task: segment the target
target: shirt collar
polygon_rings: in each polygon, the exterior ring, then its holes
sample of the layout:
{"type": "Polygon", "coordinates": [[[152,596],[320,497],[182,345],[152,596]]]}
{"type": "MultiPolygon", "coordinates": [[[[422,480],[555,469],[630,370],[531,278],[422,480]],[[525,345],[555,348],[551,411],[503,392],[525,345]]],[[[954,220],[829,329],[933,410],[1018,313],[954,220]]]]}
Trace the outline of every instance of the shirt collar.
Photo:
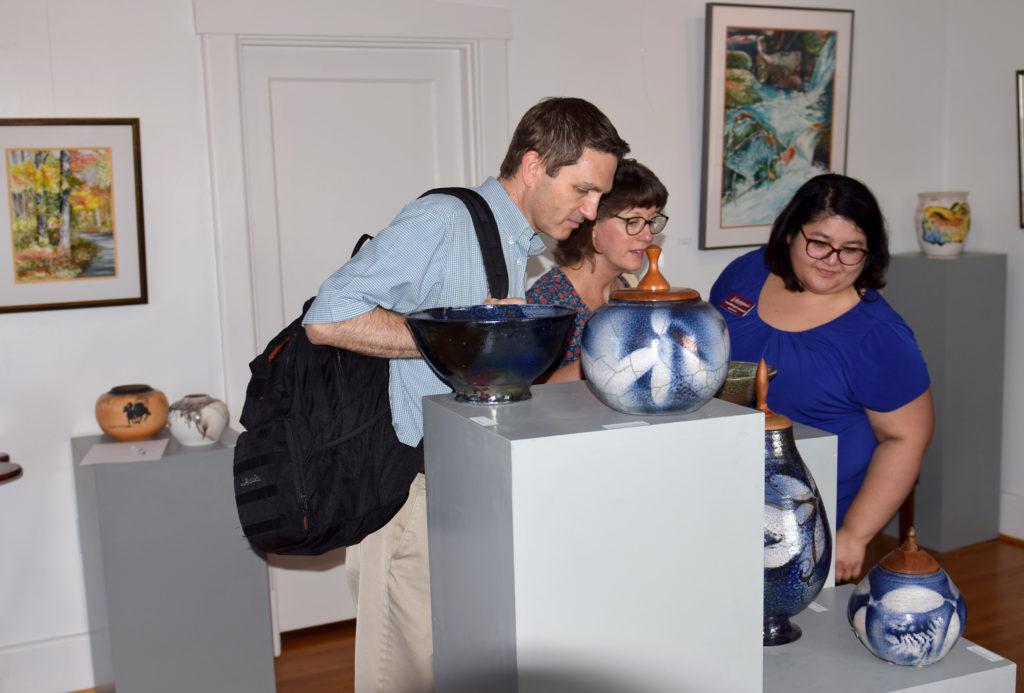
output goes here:
{"type": "Polygon", "coordinates": [[[483,196],[491,208],[503,238],[514,240],[521,246],[528,247],[531,255],[542,252],[545,246],[539,234],[530,226],[522,212],[508,194],[502,185],[493,177],[488,177],[486,181],[478,188],[478,192],[483,196]]]}

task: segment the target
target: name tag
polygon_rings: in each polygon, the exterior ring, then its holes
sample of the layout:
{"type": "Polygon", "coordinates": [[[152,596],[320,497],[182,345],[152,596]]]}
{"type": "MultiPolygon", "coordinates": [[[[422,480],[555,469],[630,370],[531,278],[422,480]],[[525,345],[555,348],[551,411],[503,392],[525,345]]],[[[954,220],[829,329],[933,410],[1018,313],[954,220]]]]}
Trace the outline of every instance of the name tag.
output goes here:
{"type": "Polygon", "coordinates": [[[720,303],[720,307],[738,317],[745,317],[756,305],[749,300],[735,293],[733,293],[720,303]]]}

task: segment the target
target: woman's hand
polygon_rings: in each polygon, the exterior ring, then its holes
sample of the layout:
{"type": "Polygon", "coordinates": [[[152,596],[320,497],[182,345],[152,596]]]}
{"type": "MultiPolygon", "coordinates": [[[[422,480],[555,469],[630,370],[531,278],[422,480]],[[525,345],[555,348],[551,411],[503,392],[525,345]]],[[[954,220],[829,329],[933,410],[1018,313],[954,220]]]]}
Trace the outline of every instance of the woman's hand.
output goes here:
{"type": "Polygon", "coordinates": [[[483,303],[486,305],[506,305],[525,304],[527,299],[520,297],[513,297],[501,299],[496,299],[488,295],[483,303]]]}
{"type": "Polygon", "coordinates": [[[886,524],[896,512],[914,486],[925,452],[933,431],[933,407],[931,393],[929,389],[914,400],[891,412],[878,412],[867,410],[868,419],[879,443],[874,452],[863,483],[846,514],[843,525],[836,533],[836,580],[855,579],[861,572],[866,545],[886,524]]]}
{"type": "Polygon", "coordinates": [[[836,534],[835,551],[836,551],[835,572],[836,583],[855,581],[861,575],[866,550],[867,542],[856,538],[845,527],[839,529],[836,534]]]}
{"type": "Polygon", "coordinates": [[[553,383],[574,381],[582,379],[581,361],[578,359],[568,364],[561,367],[554,371],[548,372],[537,378],[536,383],[553,383]]]}

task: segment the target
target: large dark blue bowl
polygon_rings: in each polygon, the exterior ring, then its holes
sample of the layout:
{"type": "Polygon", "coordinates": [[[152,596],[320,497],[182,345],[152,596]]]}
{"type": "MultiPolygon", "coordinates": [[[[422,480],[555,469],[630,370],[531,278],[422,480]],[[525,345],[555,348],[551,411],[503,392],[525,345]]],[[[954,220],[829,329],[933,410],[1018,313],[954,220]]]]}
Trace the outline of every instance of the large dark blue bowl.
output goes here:
{"type": "Polygon", "coordinates": [[[415,312],[406,316],[415,341],[424,358],[437,375],[453,389],[457,401],[489,404],[525,400],[531,398],[530,385],[537,377],[548,369],[563,352],[576,314],[572,309],[558,306],[534,304],[517,304],[438,308],[415,312]]]}

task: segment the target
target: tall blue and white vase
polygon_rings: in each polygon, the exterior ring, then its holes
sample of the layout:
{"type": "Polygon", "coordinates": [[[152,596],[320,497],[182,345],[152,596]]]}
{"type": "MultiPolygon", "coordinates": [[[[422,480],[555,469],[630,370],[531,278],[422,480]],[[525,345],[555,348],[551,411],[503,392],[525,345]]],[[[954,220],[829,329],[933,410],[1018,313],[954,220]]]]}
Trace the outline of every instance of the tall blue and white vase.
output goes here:
{"type": "Polygon", "coordinates": [[[947,655],[959,639],[966,625],[966,604],[962,595],[946,572],[932,556],[917,546],[914,531],[912,527],[905,542],[872,568],[856,587],[848,602],[847,617],[858,639],[876,656],[891,663],[910,666],[923,666],[933,664],[947,655]]]}
{"type": "Polygon", "coordinates": [[[730,346],[726,323],[717,310],[705,301],[692,289],[671,287],[658,270],[657,260],[662,248],[652,245],[647,248],[649,269],[637,287],[613,291],[607,304],[598,309],[589,320],[582,335],[582,371],[595,396],[613,410],[635,415],[688,413],[697,409],[713,398],[728,374],[730,346]]]}
{"type": "Polygon", "coordinates": [[[792,423],[787,417],[773,412],[766,407],[767,385],[767,369],[762,359],[758,369],[758,409],[766,414],[765,430],[764,571],[764,606],[763,643],[766,647],[795,642],[801,635],[801,629],[789,620],[808,606],[821,591],[830,571],[832,552],[832,534],[821,496],[812,475],[799,455],[793,434],[792,423]]]}

